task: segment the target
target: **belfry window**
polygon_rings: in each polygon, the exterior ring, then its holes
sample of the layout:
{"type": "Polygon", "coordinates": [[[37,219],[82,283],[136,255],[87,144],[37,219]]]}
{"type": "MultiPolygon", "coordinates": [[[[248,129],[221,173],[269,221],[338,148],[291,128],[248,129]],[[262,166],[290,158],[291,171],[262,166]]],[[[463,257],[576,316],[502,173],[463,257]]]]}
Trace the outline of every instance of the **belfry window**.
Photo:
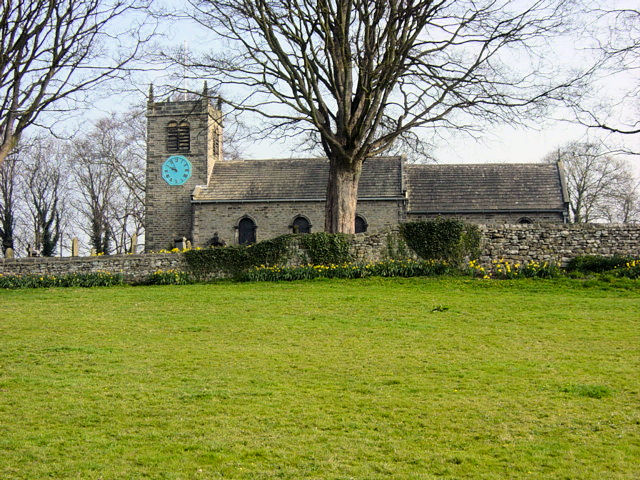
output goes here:
{"type": "Polygon", "coordinates": [[[172,121],[167,124],[166,131],[166,144],[167,152],[172,153],[188,153],[190,150],[190,126],[188,122],[184,121],[179,123],[175,121],[172,121]]]}
{"type": "Polygon", "coordinates": [[[190,126],[188,122],[184,121],[178,125],[178,147],[180,152],[190,152],[190,126]]]}

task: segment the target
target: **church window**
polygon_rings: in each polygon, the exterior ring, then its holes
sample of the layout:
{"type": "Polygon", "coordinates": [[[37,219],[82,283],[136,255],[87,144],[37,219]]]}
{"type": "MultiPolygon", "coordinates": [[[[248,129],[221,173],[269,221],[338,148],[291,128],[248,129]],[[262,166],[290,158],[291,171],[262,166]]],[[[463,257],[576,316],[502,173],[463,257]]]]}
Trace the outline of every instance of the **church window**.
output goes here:
{"type": "Polygon", "coordinates": [[[213,136],[213,153],[214,157],[218,157],[220,153],[220,140],[219,135],[218,133],[214,131],[213,136]]]}
{"type": "Polygon", "coordinates": [[[239,221],[238,226],[238,243],[242,245],[252,244],[256,242],[256,224],[252,219],[248,217],[244,217],[239,221]]]}
{"type": "Polygon", "coordinates": [[[178,152],[178,125],[176,121],[172,121],[167,124],[166,131],[166,146],[167,152],[178,152]]]}
{"type": "Polygon", "coordinates": [[[523,217],[519,219],[517,223],[520,224],[531,224],[533,223],[531,219],[527,217],[523,217]]]}
{"type": "Polygon", "coordinates": [[[175,121],[172,121],[167,124],[166,131],[166,144],[167,152],[174,153],[188,153],[190,150],[190,126],[188,122],[184,121],[179,123],[175,121]]]}
{"type": "Polygon", "coordinates": [[[299,215],[293,221],[291,226],[293,233],[297,233],[304,234],[311,233],[311,224],[307,218],[303,216],[299,215]]]}
{"type": "Polygon", "coordinates": [[[179,152],[190,152],[190,126],[188,122],[184,121],[179,124],[178,129],[178,146],[179,152]]]}
{"type": "Polygon", "coordinates": [[[367,231],[368,225],[366,221],[362,216],[358,215],[356,215],[355,220],[355,233],[363,233],[367,231]]]}

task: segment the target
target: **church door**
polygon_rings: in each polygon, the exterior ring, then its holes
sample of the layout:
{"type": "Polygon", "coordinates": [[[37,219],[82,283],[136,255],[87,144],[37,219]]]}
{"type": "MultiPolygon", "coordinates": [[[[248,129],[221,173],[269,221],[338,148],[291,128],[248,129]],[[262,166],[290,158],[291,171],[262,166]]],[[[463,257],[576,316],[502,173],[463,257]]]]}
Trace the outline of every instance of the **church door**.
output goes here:
{"type": "Polygon", "coordinates": [[[238,242],[242,245],[256,243],[256,226],[253,220],[249,218],[244,218],[239,221],[238,227],[238,242]]]}

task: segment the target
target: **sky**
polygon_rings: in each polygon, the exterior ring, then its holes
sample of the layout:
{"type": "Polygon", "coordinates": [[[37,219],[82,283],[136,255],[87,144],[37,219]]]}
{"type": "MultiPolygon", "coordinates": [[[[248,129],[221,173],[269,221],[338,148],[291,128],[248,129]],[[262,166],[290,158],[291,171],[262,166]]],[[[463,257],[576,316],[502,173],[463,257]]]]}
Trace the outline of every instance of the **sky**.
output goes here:
{"type": "MultiPolygon", "coordinates": [[[[531,122],[525,127],[516,127],[509,125],[485,125],[472,137],[461,132],[441,131],[433,144],[431,154],[438,162],[447,163],[494,162],[539,162],[551,151],[571,141],[591,141],[602,142],[612,149],[623,147],[640,152],[640,135],[613,136],[601,130],[586,128],[566,120],[572,116],[567,112],[557,110],[549,112],[545,118],[531,122]]],[[[204,52],[210,50],[225,51],[220,41],[212,38],[211,33],[185,20],[166,19],[160,24],[164,38],[159,40],[156,49],[160,50],[169,45],[186,47],[190,52],[204,52]]],[[[244,145],[243,158],[282,158],[302,156],[293,143],[271,141],[255,141],[244,145]]],[[[631,71],[625,74],[602,78],[594,87],[604,102],[618,102],[617,95],[640,84],[640,74],[631,71]]],[[[588,45],[584,39],[572,35],[555,39],[551,53],[577,67],[588,57],[588,45]]],[[[148,83],[162,84],[179,81],[174,76],[170,81],[164,71],[150,71],[137,75],[140,86],[131,103],[141,103],[142,92],[146,92],[148,83]]],[[[633,6],[637,0],[608,0],[607,4],[613,6],[633,6]]],[[[627,157],[640,178],[640,156],[627,157]]],[[[201,89],[202,82],[198,80],[186,80],[187,88],[197,91],[201,89]]],[[[629,109],[633,109],[632,114],[637,113],[637,106],[624,105],[618,109],[621,115],[629,115],[629,109]]],[[[100,107],[106,110],[113,107],[113,99],[109,99],[100,107]]],[[[169,8],[179,5],[171,0],[166,0],[169,8]]]]}

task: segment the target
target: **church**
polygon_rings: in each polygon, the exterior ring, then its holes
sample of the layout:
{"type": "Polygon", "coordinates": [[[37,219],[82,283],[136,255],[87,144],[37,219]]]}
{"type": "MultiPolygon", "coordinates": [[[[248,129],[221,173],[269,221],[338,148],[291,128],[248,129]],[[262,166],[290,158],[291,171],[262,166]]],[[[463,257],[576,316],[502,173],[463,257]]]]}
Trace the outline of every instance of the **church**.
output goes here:
{"type": "MultiPolygon", "coordinates": [[[[230,245],[252,243],[288,233],[305,233],[323,230],[325,195],[329,164],[325,158],[299,158],[237,161],[224,161],[222,153],[223,130],[220,105],[213,105],[205,94],[197,100],[155,102],[150,91],[147,107],[147,152],[145,218],[147,252],[172,248],[176,239],[187,238],[195,246],[206,246],[218,242],[230,245]]],[[[432,218],[439,216],[459,218],[476,223],[502,223],[567,222],[568,198],[562,170],[558,164],[408,164],[401,156],[371,158],[364,162],[359,188],[355,232],[374,232],[408,221],[432,218]]]]}

